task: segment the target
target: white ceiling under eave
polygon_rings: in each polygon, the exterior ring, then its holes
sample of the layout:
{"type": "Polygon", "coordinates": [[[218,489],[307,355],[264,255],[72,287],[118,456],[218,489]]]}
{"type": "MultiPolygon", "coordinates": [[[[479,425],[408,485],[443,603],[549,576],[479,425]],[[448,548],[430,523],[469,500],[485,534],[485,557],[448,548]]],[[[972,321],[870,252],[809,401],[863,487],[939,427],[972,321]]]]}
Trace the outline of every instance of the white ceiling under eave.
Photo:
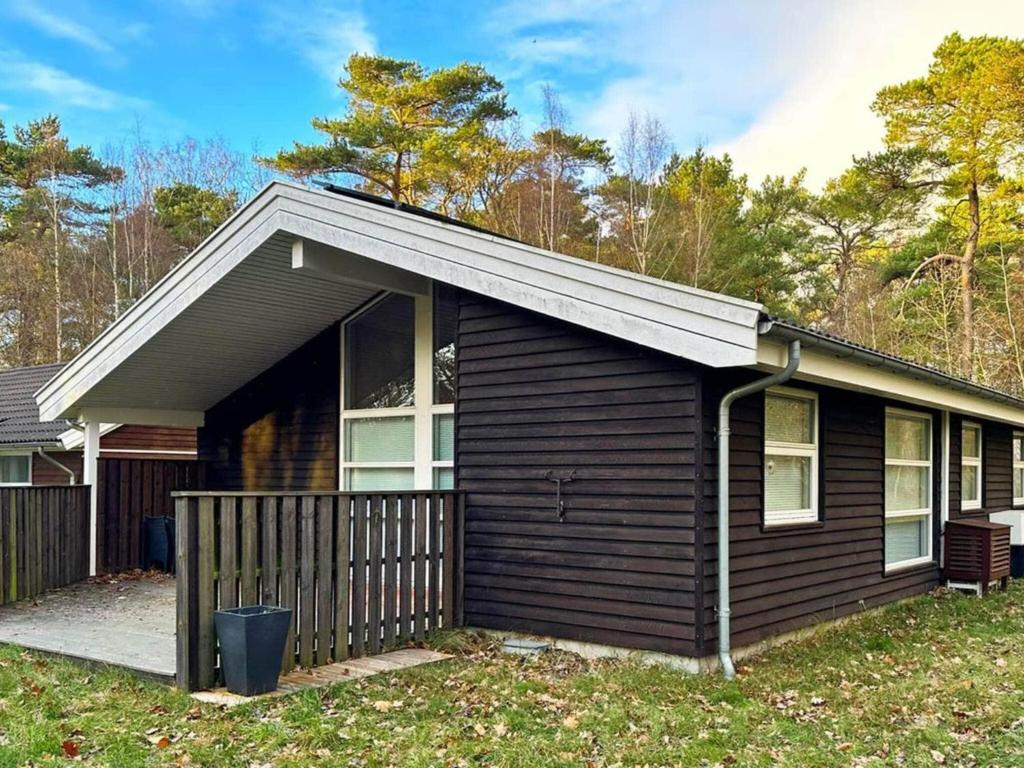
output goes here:
{"type": "Polygon", "coordinates": [[[755,364],[760,305],[631,274],[380,205],[275,181],[247,204],[36,394],[42,418],[68,417],[127,423],[199,423],[202,413],[331,324],[351,313],[379,292],[395,286],[366,284],[367,273],[444,282],[619,338],[715,367],[755,364]],[[293,247],[298,239],[329,252],[297,255],[320,264],[311,270],[293,262],[293,247]],[[333,252],[339,261],[329,273],[322,268],[333,252]]]}
{"type": "Polygon", "coordinates": [[[162,412],[205,411],[318,333],[371,299],[379,289],[327,281],[291,268],[292,237],[278,233],[257,248],[217,284],[198,297],[79,399],[76,410],[93,412],[126,409],[162,412]]]}

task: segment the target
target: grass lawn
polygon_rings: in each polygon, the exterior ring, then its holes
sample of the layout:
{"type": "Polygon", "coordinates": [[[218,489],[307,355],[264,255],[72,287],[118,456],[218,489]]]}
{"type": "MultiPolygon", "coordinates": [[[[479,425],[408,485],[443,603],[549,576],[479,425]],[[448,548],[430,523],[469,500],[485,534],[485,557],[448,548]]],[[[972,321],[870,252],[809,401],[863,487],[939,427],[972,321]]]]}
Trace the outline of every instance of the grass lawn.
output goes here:
{"type": "Polygon", "coordinates": [[[1024,584],[1015,584],[1007,594],[980,599],[941,593],[870,613],[741,665],[740,679],[726,685],[718,676],[696,676],[630,662],[587,662],[556,652],[530,661],[503,655],[483,640],[459,632],[432,639],[436,646],[459,654],[455,660],[229,710],[197,705],[186,695],[118,673],[88,671],[69,663],[34,657],[11,647],[0,648],[0,766],[63,764],[70,754],[93,765],[298,766],[319,765],[674,766],[890,766],[1024,766],[1024,584]]]}

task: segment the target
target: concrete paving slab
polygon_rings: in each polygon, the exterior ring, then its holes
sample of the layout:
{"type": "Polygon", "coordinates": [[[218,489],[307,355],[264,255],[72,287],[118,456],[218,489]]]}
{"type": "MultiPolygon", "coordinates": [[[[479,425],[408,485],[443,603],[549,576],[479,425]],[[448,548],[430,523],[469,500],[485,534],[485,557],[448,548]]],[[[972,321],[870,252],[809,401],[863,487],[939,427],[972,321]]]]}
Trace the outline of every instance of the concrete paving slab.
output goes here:
{"type": "Polygon", "coordinates": [[[14,644],[34,650],[92,662],[117,666],[165,681],[173,681],[175,673],[175,585],[173,577],[161,575],[136,575],[92,580],[48,592],[35,599],[0,607],[0,643],[14,644]]]}

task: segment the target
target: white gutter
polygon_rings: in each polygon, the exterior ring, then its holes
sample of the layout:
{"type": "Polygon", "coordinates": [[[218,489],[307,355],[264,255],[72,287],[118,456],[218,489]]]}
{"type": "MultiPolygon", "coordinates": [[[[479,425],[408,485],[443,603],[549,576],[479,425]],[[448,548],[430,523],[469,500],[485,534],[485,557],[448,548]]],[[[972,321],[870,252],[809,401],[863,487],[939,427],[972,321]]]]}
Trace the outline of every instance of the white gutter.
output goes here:
{"type": "Polygon", "coordinates": [[[789,342],[787,363],[784,370],[729,391],[722,399],[719,411],[718,434],[718,612],[719,628],[719,659],[726,679],[734,679],[735,670],[731,657],[731,615],[729,591],[730,586],[729,537],[729,512],[730,508],[729,491],[730,419],[731,404],[738,399],[764,390],[787,381],[796,373],[800,361],[801,343],[797,338],[789,342]]]}

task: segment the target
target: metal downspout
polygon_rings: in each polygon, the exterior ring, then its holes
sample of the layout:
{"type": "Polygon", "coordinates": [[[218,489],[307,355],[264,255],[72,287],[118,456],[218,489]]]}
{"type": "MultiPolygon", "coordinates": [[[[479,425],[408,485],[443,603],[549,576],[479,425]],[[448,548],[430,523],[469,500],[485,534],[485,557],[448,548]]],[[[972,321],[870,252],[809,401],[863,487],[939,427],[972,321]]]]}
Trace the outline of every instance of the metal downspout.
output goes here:
{"type": "Polygon", "coordinates": [[[726,679],[734,679],[735,669],[731,658],[730,589],[729,533],[729,491],[730,411],[732,403],[738,399],[764,390],[787,381],[794,375],[800,363],[801,341],[793,340],[789,343],[787,364],[783,370],[732,390],[724,395],[720,404],[718,426],[718,611],[719,633],[719,659],[726,679]]]}
{"type": "Polygon", "coordinates": [[[47,454],[42,447],[37,447],[37,454],[44,460],[70,476],[70,485],[74,485],[76,477],[74,471],[47,454]]]}

